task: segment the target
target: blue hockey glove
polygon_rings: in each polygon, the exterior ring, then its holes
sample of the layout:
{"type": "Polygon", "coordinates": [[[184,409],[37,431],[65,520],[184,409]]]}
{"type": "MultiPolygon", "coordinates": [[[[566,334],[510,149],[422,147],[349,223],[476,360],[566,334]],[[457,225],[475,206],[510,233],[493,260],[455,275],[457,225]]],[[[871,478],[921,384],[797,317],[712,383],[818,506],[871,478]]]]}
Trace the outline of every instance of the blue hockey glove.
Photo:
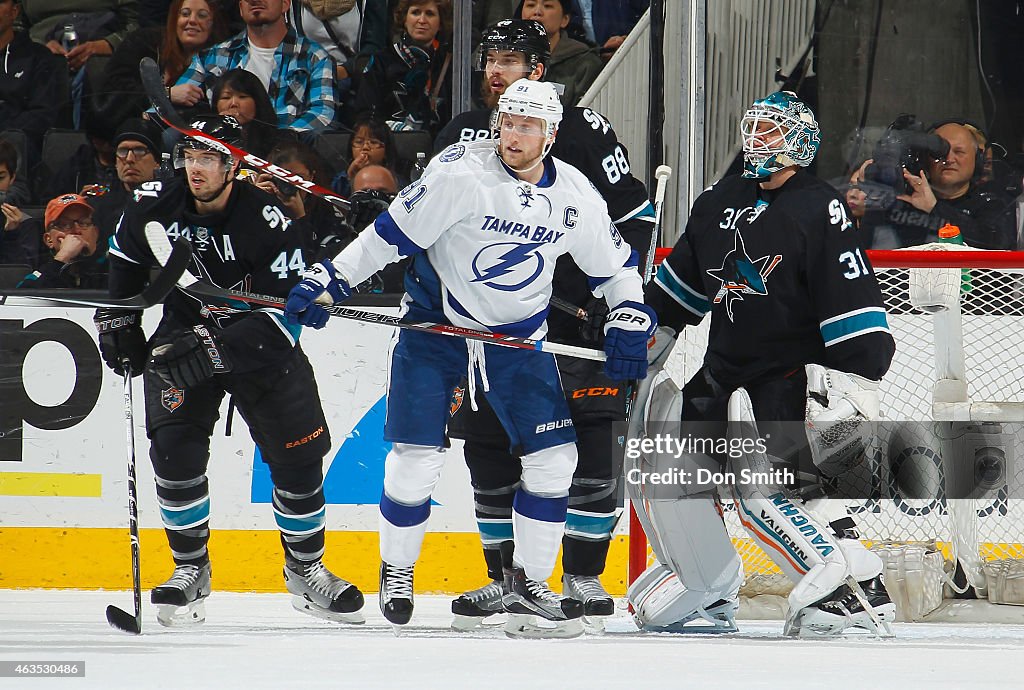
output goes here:
{"type": "Polygon", "coordinates": [[[319,329],[326,325],[330,314],[322,307],[314,303],[315,299],[326,291],[334,302],[345,301],[351,294],[351,289],[347,282],[337,271],[330,261],[324,260],[307,269],[302,275],[302,280],[291,289],[286,302],[285,313],[287,321],[293,324],[297,323],[319,329]]]}
{"type": "Polygon", "coordinates": [[[610,379],[618,381],[645,378],[648,368],[647,349],[648,341],[655,331],[657,325],[656,316],[653,310],[645,304],[626,300],[609,313],[604,328],[605,337],[604,350],[607,356],[605,364],[605,373],[610,379]]]}

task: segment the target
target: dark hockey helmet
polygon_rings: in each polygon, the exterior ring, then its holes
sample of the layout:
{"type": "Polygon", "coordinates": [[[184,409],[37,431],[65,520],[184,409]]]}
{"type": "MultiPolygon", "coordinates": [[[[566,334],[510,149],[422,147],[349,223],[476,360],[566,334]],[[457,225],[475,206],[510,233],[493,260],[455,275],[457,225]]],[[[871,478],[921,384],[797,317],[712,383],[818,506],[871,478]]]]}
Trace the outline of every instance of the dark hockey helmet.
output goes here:
{"type": "Polygon", "coordinates": [[[543,25],[535,20],[506,19],[498,22],[485,31],[480,42],[477,70],[483,71],[486,63],[487,51],[494,50],[516,51],[524,53],[531,71],[539,64],[547,65],[550,59],[550,43],[543,25]]]}
{"type": "Polygon", "coordinates": [[[241,147],[243,143],[243,131],[239,123],[234,117],[226,115],[201,115],[191,121],[190,127],[209,136],[195,135],[186,137],[175,146],[174,165],[178,168],[184,167],[184,149],[214,151],[223,154],[225,163],[229,163],[231,158],[230,150],[218,142],[223,142],[236,147],[241,147]]]}

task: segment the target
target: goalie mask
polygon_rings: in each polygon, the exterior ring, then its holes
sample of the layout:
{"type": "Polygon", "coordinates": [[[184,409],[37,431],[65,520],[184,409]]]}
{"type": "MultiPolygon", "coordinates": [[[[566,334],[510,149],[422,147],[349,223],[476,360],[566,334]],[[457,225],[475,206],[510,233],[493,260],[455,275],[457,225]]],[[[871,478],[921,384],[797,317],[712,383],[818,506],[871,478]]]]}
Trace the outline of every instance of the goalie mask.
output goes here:
{"type": "Polygon", "coordinates": [[[498,106],[492,115],[491,128],[499,156],[501,156],[501,129],[507,117],[511,115],[535,118],[543,122],[543,129],[537,134],[543,134],[545,141],[544,147],[537,164],[547,155],[554,142],[558,127],[562,117],[562,106],[554,86],[548,83],[526,79],[520,79],[512,84],[499,99],[498,106]]]}
{"type": "Polygon", "coordinates": [[[813,160],[820,144],[820,129],[811,110],[791,92],[780,91],[755,101],[743,116],[740,127],[744,157],[743,178],[765,178],[789,166],[807,167],[813,160]]]}

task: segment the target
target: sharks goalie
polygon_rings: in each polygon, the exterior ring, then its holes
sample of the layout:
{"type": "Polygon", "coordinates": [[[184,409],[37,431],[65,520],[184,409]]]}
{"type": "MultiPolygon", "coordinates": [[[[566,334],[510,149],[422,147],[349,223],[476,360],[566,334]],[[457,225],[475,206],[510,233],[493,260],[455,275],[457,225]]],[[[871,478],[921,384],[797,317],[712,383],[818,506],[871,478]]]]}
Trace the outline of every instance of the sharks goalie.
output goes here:
{"type": "Polygon", "coordinates": [[[896,612],[882,581],[882,561],[860,543],[854,522],[841,501],[825,498],[827,491],[795,490],[787,468],[825,484],[863,462],[865,438],[878,414],[878,384],[895,354],[880,291],[841,197],[806,170],[818,150],[819,129],[812,112],[790,92],[777,92],[755,102],[741,119],[744,173],[719,180],[696,200],[682,236],[647,289],[646,300],[671,335],[711,314],[709,342],[702,367],[679,390],[669,376],[654,369],[642,387],[627,451],[627,485],[658,561],[630,586],[629,601],[639,626],[655,630],[733,630],[743,567],[722,521],[721,497],[731,499],[748,534],[794,583],[785,630],[788,635],[834,636],[855,627],[888,634],[896,612]],[[653,443],[659,435],[689,442],[669,446],[653,443]],[[673,477],[675,482],[655,484],[650,478],[673,477]],[[731,483],[700,478],[733,476],[731,483]]]}

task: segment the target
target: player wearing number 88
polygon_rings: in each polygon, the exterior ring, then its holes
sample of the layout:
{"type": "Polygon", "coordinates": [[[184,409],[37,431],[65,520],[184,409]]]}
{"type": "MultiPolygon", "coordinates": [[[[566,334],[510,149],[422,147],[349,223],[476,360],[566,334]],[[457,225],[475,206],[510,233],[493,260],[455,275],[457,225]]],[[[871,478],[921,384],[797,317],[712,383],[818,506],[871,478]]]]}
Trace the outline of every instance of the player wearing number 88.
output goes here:
{"type": "MultiPolygon", "coordinates": [[[[754,102],[741,124],[745,164],[743,174],[720,179],[695,201],[684,232],[647,290],[647,302],[656,309],[661,325],[677,332],[711,314],[709,342],[703,366],[681,389],[660,388],[657,393],[680,398],[684,437],[689,423],[700,423],[703,437],[731,438],[740,425],[754,426],[765,447],[730,460],[727,470],[769,472],[794,462],[795,437],[786,430],[806,427],[815,473],[831,479],[850,469],[842,464],[851,458],[826,442],[841,437],[843,451],[853,448],[878,413],[877,383],[887,371],[894,352],[880,290],[843,201],[832,188],[804,170],[814,159],[820,134],[812,112],[790,92],[777,92],[754,102]]],[[[838,501],[820,500],[822,489],[796,496],[778,481],[760,481],[736,485],[737,512],[752,538],[796,584],[790,599],[789,633],[838,634],[850,626],[876,628],[893,619],[894,608],[881,581],[882,561],[860,545],[852,518],[838,501]]],[[[644,525],[660,559],[628,592],[639,623],[650,628],[676,627],[699,618],[729,627],[732,613],[722,603],[734,602],[742,579],[741,565],[715,506],[715,491],[694,490],[685,501],[642,501],[651,489],[629,486],[644,525]],[[666,596],[665,582],[679,580],[675,596],[666,596]]],[[[721,469],[723,457],[694,453],[691,461],[698,467],[721,469]]]]}
{"type": "MultiPolygon", "coordinates": [[[[273,508],[284,551],[284,579],[296,608],[311,615],[346,622],[361,622],[362,594],[354,586],[330,573],[323,565],[325,518],[322,459],[331,445],[311,365],[298,345],[299,328],[286,323],[280,311],[252,310],[242,303],[210,303],[176,290],[166,298],[162,319],[148,345],[141,329],[141,313],[125,320],[116,313],[99,313],[100,345],[104,360],[114,369],[126,358],[135,373],[144,375],[147,425],[159,507],[176,570],[170,579],[153,590],[151,598],[162,624],[197,623],[205,619],[203,600],[210,594],[211,570],[208,552],[210,501],[206,474],[211,436],[225,392],[231,394],[268,466],[274,486],[273,508]]],[[[217,286],[284,296],[304,269],[300,237],[289,230],[289,219],[274,197],[253,185],[235,180],[239,163],[215,143],[186,137],[175,149],[176,164],[184,170],[184,179],[144,183],[128,205],[111,245],[110,291],[112,296],[133,295],[147,281],[150,267],[158,264],[146,239],[146,228],[188,239],[194,252],[189,272],[217,286]]],[[[190,126],[235,146],[241,143],[241,129],[232,117],[203,116],[190,126]]]]}

